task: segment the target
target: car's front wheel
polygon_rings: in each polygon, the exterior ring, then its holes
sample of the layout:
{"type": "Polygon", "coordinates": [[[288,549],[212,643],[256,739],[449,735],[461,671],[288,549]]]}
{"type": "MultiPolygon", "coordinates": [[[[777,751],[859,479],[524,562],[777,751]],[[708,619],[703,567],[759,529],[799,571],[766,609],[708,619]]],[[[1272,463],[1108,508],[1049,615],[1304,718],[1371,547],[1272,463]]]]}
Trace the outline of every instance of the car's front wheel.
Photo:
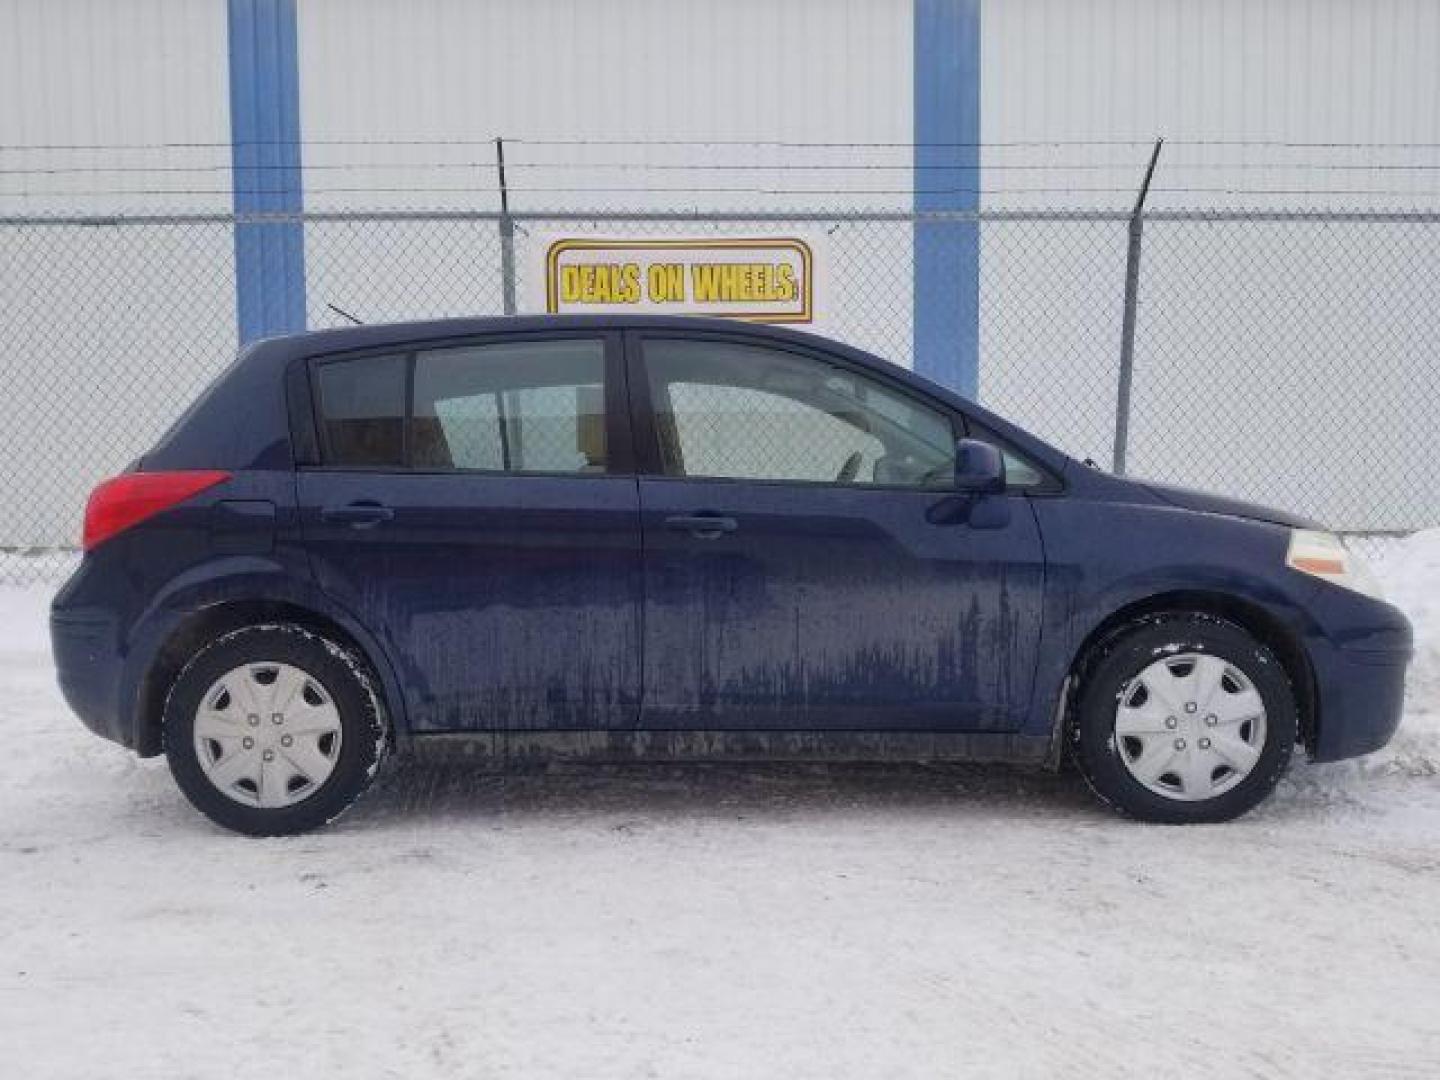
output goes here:
{"type": "Polygon", "coordinates": [[[293,624],[247,626],[224,635],[201,648],[178,675],[165,703],[164,747],[173,776],[192,804],[220,825],[252,836],[299,833],[331,821],[351,805],[372,781],[386,750],[385,716],[367,666],[351,649],[293,624]]]}
{"type": "Polygon", "coordinates": [[[1298,730],[1298,706],[1285,668],[1272,650],[1234,622],[1201,613],[1167,613],[1144,617],[1110,638],[1090,664],[1080,692],[1072,739],[1073,755],[1090,786],[1109,804],[1132,817],[1165,824],[1229,821],[1251,809],[1272,791],[1290,761],[1298,730]]]}

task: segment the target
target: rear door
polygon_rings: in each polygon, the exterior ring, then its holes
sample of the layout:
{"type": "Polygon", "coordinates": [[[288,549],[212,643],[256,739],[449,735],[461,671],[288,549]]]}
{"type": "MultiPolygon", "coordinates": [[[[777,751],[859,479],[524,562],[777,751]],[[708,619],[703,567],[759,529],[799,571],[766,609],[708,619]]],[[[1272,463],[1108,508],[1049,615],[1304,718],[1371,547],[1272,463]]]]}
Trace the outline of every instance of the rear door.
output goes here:
{"type": "Polygon", "coordinates": [[[311,364],[310,385],[320,438],[320,462],[298,472],[299,505],[310,560],[322,588],[386,642],[399,668],[413,730],[444,731],[634,727],[638,712],[641,608],[637,485],[632,468],[619,335],[582,333],[498,336],[368,355],[321,358],[311,364]]]}
{"type": "Polygon", "coordinates": [[[721,334],[668,335],[656,332],[632,335],[636,445],[647,472],[640,481],[645,573],[644,726],[784,729],[1013,730],[1029,704],[1039,640],[1044,561],[1035,515],[1022,489],[978,499],[953,493],[954,445],[960,418],[903,387],[821,352],[721,334]]]}

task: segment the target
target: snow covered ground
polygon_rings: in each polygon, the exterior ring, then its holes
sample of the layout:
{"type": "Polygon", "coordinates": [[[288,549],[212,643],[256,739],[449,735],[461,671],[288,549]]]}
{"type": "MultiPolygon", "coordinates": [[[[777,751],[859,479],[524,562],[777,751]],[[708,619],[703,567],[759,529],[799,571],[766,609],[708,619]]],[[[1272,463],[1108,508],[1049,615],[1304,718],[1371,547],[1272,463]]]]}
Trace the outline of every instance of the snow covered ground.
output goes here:
{"type": "Polygon", "coordinates": [[[1440,531],[1410,540],[1382,566],[1392,593],[1414,616],[1421,639],[1408,717],[1392,748],[1356,764],[1298,765],[1275,799],[1241,823],[1174,830],[1124,823],[1097,808],[1074,778],[975,768],[635,768],[482,776],[458,762],[403,767],[331,831],[287,841],[250,841],[220,832],[186,806],[161,762],[140,762],[82,731],[55,691],[44,629],[44,590],[0,589],[0,929],[0,1074],[17,1078],[190,1077],[818,1077],[1432,1077],[1440,1074],[1440,531]]]}

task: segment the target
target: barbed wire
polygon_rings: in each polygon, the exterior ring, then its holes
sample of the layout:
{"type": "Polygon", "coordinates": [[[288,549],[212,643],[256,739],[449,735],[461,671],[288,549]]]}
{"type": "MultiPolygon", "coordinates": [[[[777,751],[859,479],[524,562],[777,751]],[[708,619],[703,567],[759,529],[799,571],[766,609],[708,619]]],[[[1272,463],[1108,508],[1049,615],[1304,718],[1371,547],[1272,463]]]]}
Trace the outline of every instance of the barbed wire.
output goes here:
{"type": "MultiPolygon", "coordinates": [[[[1060,139],[981,141],[834,141],[705,139],[544,139],[501,137],[505,145],[551,146],[658,147],[746,146],[797,149],[841,149],[874,148],[880,149],[1069,146],[1150,146],[1154,140],[1068,140],[1060,139]]],[[[211,141],[167,141],[120,143],[0,143],[0,150],[86,151],[116,149],[225,149],[238,146],[494,146],[496,137],[471,139],[455,138],[433,139],[246,139],[211,141]]]]}
{"type": "MultiPolygon", "coordinates": [[[[760,139],[724,139],[502,138],[508,145],[563,147],[756,147],[807,150],[889,149],[894,150],[960,148],[995,149],[1061,147],[1150,147],[1155,139],[1032,139],[953,141],[861,140],[831,141],[760,139]]],[[[0,152],[67,152],[72,151],[202,149],[227,150],[233,147],[299,147],[494,146],[495,137],[487,138],[400,139],[382,138],[350,139],[299,139],[177,140],[142,142],[38,143],[0,143],[0,152]]],[[[1369,141],[1258,139],[1166,139],[1166,147],[1206,147],[1364,150],[1440,150],[1440,141],[1369,141]]]]}
{"type": "MultiPolygon", "coordinates": [[[[780,197],[931,196],[954,195],[1134,195],[1134,186],[1039,186],[997,187],[783,188],[740,186],[622,186],[588,185],[580,186],[509,186],[510,196],[526,194],[729,195],[780,197]]],[[[1306,187],[1268,188],[1218,186],[1155,186],[1150,189],[1153,194],[1291,197],[1357,196],[1411,198],[1440,193],[1399,188],[1328,188],[1306,187]]],[[[243,190],[253,197],[304,195],[464,194],[492,196],[498,194],[493,188],[469,185],[445,185],[304,187],[298,186],[243,190]]],[[[232,187],[193,188],[110,188],[74,191],[0,191],[0,198],[25,199],[188,196],[233,196],[232,187]]]]}
{"type": "MultiPolygon", "coordinates": [[[[1098,172],[1132,169],[1134,163],[1059,162],[1021,163],[1016,162],[945,164],[917,163],[740,163],[542,162],[506,162],[506,172],[541,170],[575,171],[602,170],[648,172],[877,172],[953,172],[981,169],[985,171],[1069,171],[1098,172]]],[[[263,163],[105,166],[101,165],[0,168],[0,175],[47,176],[116,174],[236,172],[298,172],[368,170],[461,170],[494,171],[496,161],[457,161],[328,162],[291,164],[263,163]]],[[[1440,172],[1440,163],[1369,163],[1365,164],[1306,162],[1168,162],[1164,166],[1170,170],[1286,170],[1363,172],[1440,172]]]]}
{"type": "MultiPolygon", "coordinates": [[[[1140,162],[1077,160],[1076,155],[1091,150],[1152,146],[1147,139],[1096,139],[929,142],[654,139],[515,139],[503,140],[509,146],[584,148],[749,148],[759,150],[917,152],[927,148],[991,151],[1031,148],[1065,152],[1063,159],[1019,161],[969,155],[965,161],[908,160],[667,160],[509,160],[505,171],[522,182],[504,185],[512,196],[595,195],[779,198],[855,198],[1131,196],[1136,188],[1130,173],[1140,162]],[[686,174],[700,182],[675,184],[644,182],[686,174]],[[604,183],[606,174],[636,175],[639,183],[604,183]],[[840,177],[881,177],[880,184],[843,184],[840,177]],[[1058,182],[1068,174],[1101,179],[1101,183],[1058,182]],[[776,179],[804,176],[811,183],[764,182],[773,173],[776,179]],[[566,183],[569,177],[599,175],[600,183],[566,183]],[[963,181],[927,185],[925,178],[963,181]],[[979,182],[998,173],[1001,183],[979,182]],[[1103,182],[1123,174],[1123,183],[1103,182]],[[1038,182],[1003,182],[1008,178],[1038,182]]],[[[482,196],[496,193],[498,164],[491,156],[434,160],[434,148],[461,150],[492,146],[496,140],[243,140],[238,143],[3,144],[0,152],[158,149],[312,148],[430,148],[432,155],[422,160],[209,161],[111,164],[51,162],[0,166],[0,184],[19,184],[19,190],[0,189],[0,199],[230,197],[237,186],[254,197],[382,195],[482,196]],[[453,184],[364,181],[367,173],[475,173],[475,183],[453,184]],[[102,181],[77,191],[43,181],[88,176],[102,181]],[[148,182],[148,178],[193,177],[202,182],[176,185],[148,182]],[[343,182],[316,184],[310,177],[329,175],[343,182]],[[141,186],[127,184],[123,177],[139,177],[141,186]]],[[[1440,173],[1440,161],[1188,160],[1184,148],[1223,147],[1249,150],[1307,148],[1382,151],[1440,150],[1440,143],[1203,139],[1168,141],[1156,195],[1268,199],[1301,197],[1313,199],[1360,198],[1426,200],[1438,194],[1424,178],[1440,173]],[[1404,187],[1342,182],[1340,176],[1400,177],[1404,187]],[[1271,185],[1244,182],[1244,176],[1282,181],[1271,185]],[[1231,182],[1206,183],[1205,176],[1224,177],[1231,182]]]]}

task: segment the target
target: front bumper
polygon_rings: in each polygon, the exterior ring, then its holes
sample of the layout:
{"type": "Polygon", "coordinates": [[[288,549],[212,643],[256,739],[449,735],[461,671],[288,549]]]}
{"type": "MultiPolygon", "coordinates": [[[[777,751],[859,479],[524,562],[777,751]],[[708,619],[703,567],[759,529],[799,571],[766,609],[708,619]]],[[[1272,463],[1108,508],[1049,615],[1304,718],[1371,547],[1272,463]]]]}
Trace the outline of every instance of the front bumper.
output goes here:
{"type": "Polygon", "coordinates": [[[1387,744],[1399,726],[1403,713],[1406,668],[1411,655],[1410,650],[1370,651],[1335,649],[1328,661],[1316,664],[1318,703],[1315,737],[1311,749],[1312,760],[1323,762],[1342,760],[1374,752],[1387,744]]]}
{"type": "Polygon", "coordinates": [[[1408,619],[1393,605],[1360,597],[1324,585],[1322,593],[1326,619],[1333,631],[1325,637],[1310,640],[1308,644],[1316,685],[1315,733],[1310,749],[1313,760],[1327,762],[1356,757],[1376,751],[1389,743],[1403,717],[1406,668],[1413,655],[1413,633],[1408,619]]]}

